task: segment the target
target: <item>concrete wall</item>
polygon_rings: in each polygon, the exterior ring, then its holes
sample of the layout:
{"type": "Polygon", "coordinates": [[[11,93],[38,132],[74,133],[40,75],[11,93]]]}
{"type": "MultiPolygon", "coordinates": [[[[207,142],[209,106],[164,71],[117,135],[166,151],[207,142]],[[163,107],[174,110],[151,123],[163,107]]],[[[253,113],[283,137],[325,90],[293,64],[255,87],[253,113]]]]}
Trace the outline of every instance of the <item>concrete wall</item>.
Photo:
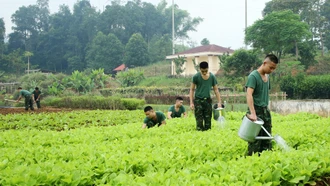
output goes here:
{"type": "Polygon", "coordinates": [[[269,106],[270,106],[271,111],[282,114],[288,114],[300,112],[307,112],[317,114],[326,117],[330,117],[330,100],[285,100],[283,101],[271,101],[269,106]]]}

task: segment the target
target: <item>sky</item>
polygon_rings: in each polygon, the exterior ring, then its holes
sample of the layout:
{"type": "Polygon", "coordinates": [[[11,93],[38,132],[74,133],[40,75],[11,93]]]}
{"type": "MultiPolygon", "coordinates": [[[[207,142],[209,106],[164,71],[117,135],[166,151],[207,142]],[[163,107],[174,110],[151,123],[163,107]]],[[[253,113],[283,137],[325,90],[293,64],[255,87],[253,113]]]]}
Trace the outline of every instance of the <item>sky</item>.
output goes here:
{"type": "MultiPolygon", "coordinates": [[[[190,40],[199,45],[203,38],[207,38],[211,44],[215,44],[224,47],[229,47],[232,49],[238,49],[244,47],[245,11],[245,0],[174,0],[174,3],[177,4],[180,9],[186,10],[190,13],[191,17],[200,17],[204,19],[196,28],[197,32],[189,32],[190,40]]],[[[13,25],[11,21],[11,15],[22,6],[27,6],[32,4],[36,4],[36,0],[0,0],[0,18],[3,18],[5,22],[7,35],[12,32],[11,28],[13,25]]],[[[265,7],[265,3],[271,0],[247,0],[247,26],[249,26],[259,19],[262,19],[262,11],[265,7]]],[[[58,11],[60,5],[65,4],[69,6],[72,11],[74,4],[78,0],[49,0],[50,13],[54,13],[58,11]]],[[[102,11],[107,4],[111,4],[111,0],[90,0],[91,5],[102,11]]],[[[162,0],[141,0],[144,2],[149,2],[156,5],[162,0]]],[[[169,6],[172,4],[172,0],[166,0],[169,6]]],[[[125,4],[127,0],[121,1],[125,4]]],[[[177,43],[181,43],[181,41],[176,41],[177,43]]]]}

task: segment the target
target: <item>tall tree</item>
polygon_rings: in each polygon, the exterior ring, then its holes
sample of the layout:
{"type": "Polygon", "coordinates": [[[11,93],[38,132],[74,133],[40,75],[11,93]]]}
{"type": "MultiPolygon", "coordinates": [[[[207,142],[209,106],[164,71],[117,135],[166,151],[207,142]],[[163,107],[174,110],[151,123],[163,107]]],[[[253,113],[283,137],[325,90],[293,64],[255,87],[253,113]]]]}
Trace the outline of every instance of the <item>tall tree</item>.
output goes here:
{"type": "Polygon", "coordinates": [[[89,68],[96,69],[103,68],[105,73],[109,73],[108,74],[112,73],[113,69],[121,64],[122,64],[123,55],[124,51],[124,47],[120,41],[114,34],[110,34],[107,36],[105,35],[101,32],[99,32],[93,40],[87,50],[86,55],[87,65],[89,68]]]}
{"type": "MultiPolygon", "coordinates": [[[[175,10],[174,19],[175,35],[176,39],[187,39],[189,38],[188,33],[190,31],[196,31],[196,27],[203,21],[203,19],[199,17],[193,18],[191,17],[189,12],[185,10],[179,9],[177,5],[174,5],[174,12],[175,10]]],[[[163,14],[165,17],[164,27],[163,31],[166,33],[172,33],[172,7],[170,7],[166,8],[167,4],[165,0],[162,0],[160,3],[162,4],[158,7],[160,8],[165,8],[165,9],[161,10],[161,9],[159,10],[164,13],[163,14]]]]}
{"type": "Polygon", "coordinates": [[[30,5],[27,7],[23,6],[18,9],[12,16],[12,21],[14,24],[13,29],[17,34],[21,35],[20,37],[24,38],[24,42],[25,50],[34,51],[34,45],[33,47],[34,42],[34,38],[38,35],[37,16],[36,11],[37,13],[38,9],[35,5],[30,5]]]}
{"type": "Polygon", "coordinates": [[[275,52],[280,59],[282,54],[287,51],[295,45],[296,53],[298,53],[298,47],[297,43],[305,39],[308,39],[311,35],[308,29],[309,28],[307,24],[300,21],[300,15],[294,14],[291,10],[284,11],[274,12],[266,16],[261,20],[256,21],[252,26],[248,27],[246,31],[245,42],[247,44],[251,44],[254,48],[263,50],[266,54],[267,53],[275,52]]]}
{"type": "Polygon", "coordinates": [[[263,11],[264,14],[267,15],[275,11],[290,10],[291,10],[295,13],[300,15],[301,19],[302,20],[308,24],[310,28],[310,30],[313,34],[313,40],[317,41],[319,41],[315,43],[320,47],[323,56],[323,54],[325,38],[324,37],[325,33],[328,31],[327,26],[330,22],[327,22],[325,16],[328,14],[323,14],[322,12],[326,6],[326,1],[329,1],[327,0],[302,0],[298,1],[278,0],[273,0],[267,3],[266,2],[266,6],[263,11]]]}
{"type": "Polygon", "coordinates": [[[234,52],[233,55],[229,56],[223,56],[223,68],[225,72],[226,75],[230,77],[244,77],[248,75],[251,71],[251,70],[255,68],[259,65],[261,64],[261,60],[259,59],[257,54],[254,51],[250,50],[239,49],[234,52]]]}
{"type": "Polygon", "coordinates": [[[206,38],[205,38],[201,41],[201,45],[209,45],[210,43],[210,41],[206,38]]]}
{"type": "Polygon", "coordinates": [[[126,66],[143,66],[149,64],[149,52],[148,54],[147,44],[144,40],[141,34],[135,33],[137,34],[133,34],[126,46],[125,49],[124,64],[125,62],[126,66]]]}
{"type": "Polygon", "coordinates": [[[324,16],[325,20],[325,30],[323,38],[324,38],[324,46],[329,49],[330,49],[330,0],[326,0],[321,10],[321,15],[324,16]]]}
{"type": "Polygon", "coordinates": [[[5,28],[5,24],[3,18],[0,18],[0,55],[1,57],[4,53],[5,45],[4,41],[5,37],[5,30],[6,32],[5,28]]]}
{"type": "Polygon", "coordinates": [[[85,58],[85,49],[88,43],[92,41],[96,33],[96,29],[98,14],[94,8],[90,4],[89,0],[82,0],[77,2],[74,6],[73,15],[73,22],[70,28],[70,35],[67,42],[69,46],[70,52],[66,54],[68,62],[68,66],[70,71],[78,70],[81,71],[85,69],[87,64],[85,58]]]}

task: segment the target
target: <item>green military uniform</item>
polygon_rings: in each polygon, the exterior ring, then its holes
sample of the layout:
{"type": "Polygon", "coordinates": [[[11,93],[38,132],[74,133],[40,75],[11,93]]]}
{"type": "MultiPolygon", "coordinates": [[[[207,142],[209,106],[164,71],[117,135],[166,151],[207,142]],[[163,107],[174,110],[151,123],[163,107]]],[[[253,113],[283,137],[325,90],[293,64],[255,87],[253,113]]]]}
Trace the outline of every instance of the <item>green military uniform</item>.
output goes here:
{"type": "Polygon", "coordinates": [[[29,106],[31,110],[34,110],[33,103],[32,95],[29,91],[25,90],[20,90],[19,92],[19,96],[24,97],[25,99],[25,110],[28,110],[29,106]]]}
{"type": "Polygon", "coordinates": [[[159,111],[154,112],[156,113],[156,121],[147,117],[144,120],[144,124],[146,124],[148,128],[154,127],[154,126],[158,124],[159,127],[166,118],[164,114],[165,113],[163,113],[159,111]]]}
{"type": "Polygon", "coordinates": [[[35,102],[36,100],[37,108],[41,108],[40,101],[40,97],[38,100],[39,95],[41,95],[41,91],[39,89],[38,92],[35,90],[31,93],[35,96],[34,97],[35,102]]]}
{"type": "Polygon", "coordinates": [[[193,76],[192,81],[196,86],[195,94],[194,98],[195,112],[194,110],[196,121],[196,129],[202,131],[211,129],[212,106],[212,101],[211,97],[210,92],[213,86],[217,85],[217,81],[214,75],[210,72],[210,77],[206,80],[202,79],[202,74],[199,72],[193,76]],[[204,126],[203,124],[204,121],[204,126]]]}
{"type": "MultiPolygon", "coordinates": [[[[250,73],[246,86],[254,89],[253,96],[254,106],[256,113],[257,117],[261,118],[264,122],[263,127],[271,134],[272,125],[271,122],[271,116],[270,112],[268,108],[269,96],[269,91],[270,87],[269,76],[267,82],[263,81],[261,76],[257,70],[254,70],[254,71],[250,73]]],[[[248,145],[248,155],[251,155],[256,152],[261,152],[264,150],[271,150],[272,146],[271,140],[257,140],[254,142],[249,142],[248,145]]],[[[259,136],[268,136],[264,130],[261,130],[258,135],[259,136]]],[[[246,113],[250,114],[250,110],[246,113]]]]}
{"type": "Polygon", "coordinates": [[[176,111],[175,106],[176,105],[172,105],[168,110],[168,112],[171,112],[171,117],[173,118],[177,118],[182,116],[182,114],[186,112],[185,107],[183,106],[180,107],[178,111],[176,111]]]}

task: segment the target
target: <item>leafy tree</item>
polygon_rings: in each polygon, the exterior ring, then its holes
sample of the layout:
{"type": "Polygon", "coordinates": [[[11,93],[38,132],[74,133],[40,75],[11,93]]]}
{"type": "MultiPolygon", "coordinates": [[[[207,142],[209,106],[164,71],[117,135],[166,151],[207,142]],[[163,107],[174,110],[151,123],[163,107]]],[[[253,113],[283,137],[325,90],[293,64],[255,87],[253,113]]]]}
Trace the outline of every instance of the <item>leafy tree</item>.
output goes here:
{"type": "Polygon", "coordinates": [[[12,52],[7,55],[3,55],[3,57],[1,61],[2,70],[4,70],[9,73],[13,73],[18,74],[22,73],[26,66],[26,65],[23,60],[23,56],[21,50],[19,49],[12,52]]]}
{"type": "Polygon", "coordinates": [[[162,36],[159,35],[155,35],[150,41],[149,47],[149,51],[150,59],[151,63],[153,63],[164,60],[165,58],[165,56],[172,54],[172,41],[170,35],[167,34],[162,36]]]}
{"type": "Polygon", "coordinates": [[[324,53],[324,35],[327,31],[327,27],[325,26],[329,24],[329,22],[326,22],[326,18],[322,15],[322,9],[324,2],[324,0],[310,0],[310,4],[309,2],[307,9],[306,7],[301,13],[302,20],[306,22],[310,27],[310,31],[312,32],[313,36],[313,40],[317,40],[321,50],[321,54],[323,57],[324,53]]]}
{"type": "MultiPolygon", "coordinates": [[[[177,5],[174,5],[174,12],[175,10],[174,19],[175,35],[176,39],[187,39],[189,38],[188,33],[190,31],[196,31],[196,27],[204,20],[200,17],[192,18],[190,15],[186,10],[179,9],[177,5]]],[[[164,16],[165,20],[164,22],[163,33],[170,34],[172,33],[172,8],[171,6],[167,8],[166,9],[167,4],[165,0],[163,0],[158,4],[157,8],[162,14],[164,16]]]]}
{"type": "Polygon", "coordinates": [[[24,42],[24,50],[26,50],[34,52],[34,44],[35,40],[38,35],[37,17],[36,13],[38,9],[35,5],[29,5],[28,7],[24,6],[20,7],[12,16],[12,22],[14,23],[13,30],[20,36],[16,38],[23,38],[24,42]]]}
{"type": "Polygon", "coordinates": [[[227,53],[223,53],[223,54],[218,56],[219,62],[219,67],[221,68],[224,64],[226,60],[230,55],[229,56],[229,52],[225,52],[227,53]]]}
{"type": "Polygon", "coordinates": [[[290,10],[294,13],[296,14],[300,14],[304,9],[308,7],[309,1],[309,0],[294,1],[282,0],[274,0],[267,2],[265,7],[263,10],[263,15],[267,15],[273,12],[277,11],[290,10]]]}
{"type": "MultiPolygon", "coordinates": [[[[304,41],[300,43],[298,43],[299,48],[299,57],[297,60],[301,62],[301,64],[305,66],[307,70],[307,68],[312,65],[314,65],[318,62],[315,59],[315,58],[317,54],[317,48],[315,42],[317,41],[304,41]]],[[[293,47],[289,52],[293,54],[295,54],[295,50],[293,47]]]]}
{"type": "Polygon", "coordinates": [[[300,15],[302,21],[306,22],[309,26],[310,30],[313,34],[313,40],[319,41],[314,44],[320,45],[321,50],[323,55],[324,44],[326,40],[325,35],[328,31],[327,25],[329,25],[329,21],[326,20],[326,15],[329,15],[330,11],[326,9],[328,0],[305,0],[299,1],[277,0],[273,0],[265,4],[267,5],[263,11],[263,13],[266,15],[271,13],[275,11],[291,10],[295,13],[300,15]]]}
{"type": "Polygon", "coordinates": [[[0,18],[0,55],[3,55],[4,54],[5,46],[4,40],[5,38],[5,24],[3,18],[0,18]]]}
{"type": "Polygon", "coordinates": [[[107,36],[105,35],[101,32],[99,32],[93,40],[88,48],[86,53],[87,53],[86,59],[88,68],[97,69],[101,68],[104,69],[105,73],[112,73],[113,69],[119,65],[122,64],[122,59],[124,51],[124,47],[120,41],[114,34],[110,34],[107,36]]]}
{"type": "Polygon", "coordinates": [[[129,67],[132,66],[144,66],[148,64],[149,64],[149,56],[147,44],[144,40],[141,34],[133,34],[126,46],[125,49],[124,63],[129,67]]]}
{"type": "Polygon", "coordinates": [[[175,69],[176,75],[181,75],[185,70],[185,68],[182,68],[186,61],[185,57],[178,56],[178,58],[175,58],[173,61],[175,65],[175,69]]]}
{"type": "Polygon", "coordinates": [[[206,38],[205,38],[201,41],[201,45],[209,45],[210,43],[210,41],[206,38]]]}
{"type": "Polygon", "coordinates": [[[274,12],[270,14],[265,16],[264,19],[256,21],[252,26],[248,27],[246,31],[245,42],[247,44],[251,44],[256,49],[260,49],[267,53],[276,53],[280,60],[283,53],[287,51],[294,46],[296,47],[296,55],[298,52],[298,47],[297,43],[301,42],[302,40],[307,39],[312,35],[308,30],[308,25],[300,21],[299,15],[295,14],[290,10],[284,11],[274,12]],[[286,29],[280,29],[284,27],[286,29]]]}
{"type": "Polygon", "coordinates": [[[233,55],[225,57],[225,61],[223,65],[226,76],[231,77],[244,77],[248,75],[251,71],[251,70],[255,68],[259,65],[261,64],[261,60],[259,59],[257,54],[251,50],[249,50],[239,49],[234,52],[233,55]]]}
{"type": "Polygon", "coordinates": [[[321,11],[321,15],[324,16],[325,20],[325,31],[323,36],[324,42],[324,46],[328,49],[330,49],[330,0],[325,0],[325,1],[322,7],[321,11]]]}
{"type": "Polygon", "coordinates": [[[149,44],[152,38],[153,38],[160,35],[162,36],[159,37],[163,37],[164,36],[168,39],[166,36],[169,35],[170,34],[166,34],[162,35],[161,34],[162,32],[162,27],[158,24],[165,22],[165,20],[164,16],[162,16],[161,12],[159,12],[153,4],[144,2],[142,4],[142,9],[144,16],[143,15],[144,19],[143,22],[144,22],[142,30],[143,30],[143,36],[148,44],[149,50],[149,52],[151,48],[149,44]]]}
{"type": "Polygon", "coordinates": [[[144,75],[143,71],[138,70],[134,69],[128,69],[130,70],[118,72],[116,76],[117,81],[119,81],[120,82],[122,87],[136,86],[134,85],[136,85],[144,79],[144,75]]]}
{"type": "Polygon", "coordinates": [[[40,45],[42,47],[38,52],[43,54],[43,58],[44,64],[39,64],[41,67],[55,71],[66,71],[68,67],[68,60],[74,52],[75,48],[73,48],[73,37],[71,31],[72,23],[74,22],[74,18],[68,6],[62,5],[57,13],[53,14],[50,18],[50,28],[48,32],[41,38],[40,45]]]}
{"type": "Polygon", "coordinates": [[[70,34],[67,43],[71,51],[66,53],[66,57],[68,62],[68,66],[71,71],[78,70],[83,71],[87,65],[85,57],[85,50],[88,45],[88,43],[92,41],[96,34],[96,28],[98,16],[99,16],[95,8],[91,6],[90,2],[87,0],[82,0],[77,2],[74,6],[73,15],[72,13],[73,18],[73,22],[71,23],[70,30],[70,34]]]}
{"type": "Polygon", "coordinates": [[[76,70],[77,71],[72,72],[71,76],[67,79],[64,82],[70,87],[74,88],[76,91],[77,92],[82,93],[86,93],[92,91],[94,87],[94,81],[84,74],[83,73],[76,70]]]}
{"type": "Polygon", "coordinates": [[[98,25],[100,31],[107,35],[107,34],[111,33],[115,34],[118,39],[125,45],[128,41],[130,37],[126,32],[125,27],[126,12],[125,7],[114,1],[112,1],[110,7],[110,5],[106,6],[106,8],[101,14],[99,18],[98,25]]]}
{"type": "Polygon", "coordinates": [[[97,89],[98,88],[104,88],[105,83],[108,78],[108,76],[104,74],[104,69],[94,69],[96,70],[92,70],[91,74],[90,72],[90,77],[94,83],[97,89]]]}

